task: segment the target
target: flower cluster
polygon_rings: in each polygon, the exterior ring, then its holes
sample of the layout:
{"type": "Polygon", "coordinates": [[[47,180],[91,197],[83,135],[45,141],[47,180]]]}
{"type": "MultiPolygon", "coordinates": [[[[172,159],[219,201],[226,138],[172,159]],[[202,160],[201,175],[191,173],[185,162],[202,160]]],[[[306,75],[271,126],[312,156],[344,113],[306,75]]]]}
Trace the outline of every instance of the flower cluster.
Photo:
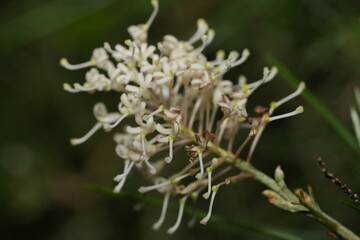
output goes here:
{"type": "Polygon", "coordinates": [[[223,77],[231,69],[244,63],[250,53],[246,48],[240,53],[232,50],[228,55],[220,49],[217,53],[215,59],[208,59],[202,52],[214,39],[215,33],[202,18],[197,21],[197,31],[187,40],[179,40],[171,35],[165,35],[162,41],[153,46],[147,42],[148,31],[159,9],[158,0],[152,0],[153,11],[147,23],[128,27],[131,38],[123,44],[117,44],[112,47],[106,42],[103,47],[95,49],[89,61],[79,64],[71,64],[64,58],[60,60],[61,65],[70,70],[91,68],[86,74],[84,83],[64,84],[64,89],[69,92],[115,91],[121,93],[117,111],[109,112],[104,103],[97,103],[94,107],[95,124],[83,137],[71,139],[71,144],[76,145],[84,142],[100,129],[110,131],[120,125],[125,118],[133,118],[133,125],[125,127],[125,131],[114,135],[116,145],[115,152],[124,162],[124,168],[121,174],[114,177],[116,184],[113,192],[120,192],[132,170],[136,169],[144,174],[151,185],[139,187],[139,192],[143,193],[155,190],[164,195],[163,205],[160,218],[152,227],[159,230],[165,218],[170,197],[179,198],[179,212],[175,224],[167,230],[171,234],[177,230],[181,222],[185,205],[189,197],[194,200],[203,192],[203,197],[209,200],[208,215],[199,222],[205,225],[210,218],[215,197],[220,187],[243,175],[224,177],[233,167],[232,162],[241,161],[239,155],[247,144],[252,140],[246,161],[250,160],[264,128],[269,122],[301,113],[303,109],[301,106],[291,113],[273,116],[274,110],[284,103],[299,95],[305,87],[302,82],[296,92],[278,101],[271,103],[269,108],[259,107],[255,109],[256,117],[250,117],[246,108],[249,97],[262,85],[272,80],[278,72],[276,68],[264,68],[262,79],[249,83],[243,75],[236,83],[223,77]],[[183,169],[168,176],[161,176],[162,170],[176,160],[184,164],[183,169]],[[249,132],[248,136],[234,153],[233,146],[240,127],[249,132]],[[188,154],[188,161],[174,158],[174,152],[183,148],[188,154]],[[227,143],[227,150],[220,148],[227,143]]]}

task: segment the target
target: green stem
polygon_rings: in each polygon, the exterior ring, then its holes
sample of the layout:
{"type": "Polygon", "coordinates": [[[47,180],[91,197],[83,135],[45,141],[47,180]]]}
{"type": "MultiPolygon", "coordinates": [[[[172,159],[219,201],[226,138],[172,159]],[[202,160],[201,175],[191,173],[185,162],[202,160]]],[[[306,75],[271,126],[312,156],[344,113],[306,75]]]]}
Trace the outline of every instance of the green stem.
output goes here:
{"type": "Polygon", "coordinates": [[[281,195],[283,197],[290,202],[297,203],[299,202],[298,198],[287,188],[281,188],[275,180],[257,169],[250,164],[250,163],[243,161],[238,161],[235,163],[235,167],[247,173],[251,173],[254,177],[253,178],[260,182],[267,187],[281,195]]]}
{"type": "Polygon", "coordinates": [[[355,240],[360,240],[360,238],[340,223],[322,211],[318,208],[314,208],[313,206],[305,204],[302,204],[307,208],[308,208],[311,213],[315,218],[318,222],[320,222],[327,227],[333,231],[344,239],[355,240]]]}
{"type": "MultiPolygon", "coordinates": [[[[233,153],[227,151],[210,141],[208,144],[208,150],[214,154],[226,158],[228,162],[232,163],[235,167],[246,173],[252,174],[254,179],[258,181],[266,186],[270,189],[279,194],[292,204],[296,204],[304,206],[304,210],[309,210],[308,215],[313,217],[314,219],[323,224],[344,239],[353,240],[360,240],[360,238],[340,223],[335,220],[328,215],[321,211],[320,208],[316,208],[311,205],[299,200],[299,198],[291,191],[286,187],[280,187],[278,182],[264,173],[257,169],[249,163],[240,159],[236,159],[233,153]]],[[[183,126],[179,126],[183,134],[189,135],[195,143],[195,134],[192,130],[184,128],[183,126]]]]}

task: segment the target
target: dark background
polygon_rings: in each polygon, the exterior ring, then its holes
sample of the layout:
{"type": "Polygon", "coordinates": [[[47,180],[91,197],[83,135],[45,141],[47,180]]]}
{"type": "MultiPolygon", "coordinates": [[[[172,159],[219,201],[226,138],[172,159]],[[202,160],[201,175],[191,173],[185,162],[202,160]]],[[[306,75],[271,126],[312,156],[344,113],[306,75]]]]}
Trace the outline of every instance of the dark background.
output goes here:
{"type": "MultiPolygon", "coordinates": [[[[59,58],[66,57],[72,62],[81,62],[89,59],[92,50],[107,41],[111,44],[120,43],[129,38],[126,30],[129,25],[144,23],[152,11],[148,0],[131,1],[101,0],[32,0],[2,1],[0,11],[0,184],[0,239],[84,239],[89,240],[108,239],[276,239],[248,233],[240,234],[214,224],[205,227],[197,223],[193,229],[186,228],[187,216],[174,236],[168,236],[165,232],[175,221],[177,211],[171,210],[162,229],[156,233],[150,227],[158,218],[161,208],[147,205],[140,211],[134,211],[134,202],[121,200],[93,192],[83,187],[83,183],[88,182],[113,187],[112,178],[122,170],[122,161],[115,156],[112,134],[100,132],[84,144],[73,148],[69,143],[69,138],[79,136],[88,130],[94,123],[92,108],[97,101],[104,101],[115,108],[118,102],[118,93],[72,94],[63,91],[62,83],[83,82],[85,70],[70,72],[60,67],[59,58]]],[[[354,104],[353,88],[359,86],[360,62],[360,1],[316,0],[178,0],[170,1],[160,0],[160,12],[150,30],[149,41],[154,44],[166,34],[172,34],[181,39],[187,39],[196,29],[196,18],[203,17],[216,32],[215,41],[205,50],[209,57],[213,57],[217,49],[232,50],[249,49],[252,54],[246,63],[225,76],[236,81],[240,73],[246,75],[250,81],[260,78],[269,56],[275,57],[287,66],[340,120],[351,133],[352,127],[348,108],[354,104]]],[[[282,165],[290,189],[311,185],[322,209],[360,234],[360,214],[341,203],[347,196],[324,178],[311,156],[319,152],[326,160],[331,171],[345,182],[356,192],[360,192],[360,157],[334,130],[321,115],[302,99],[298,98],[280,109],[279,113],[293,110],[298,105],[304,105],[305,111],[303,115],[269,124],[253,158],[253,165],[271,175],[278,164],[282,165]]],[[[304,239],[328,239],[322,226],[305,216],[291,214],[274,207],[260,194],[264,187],[250,179],[225,187],[218,193],[213,213],[226,219],[255,223],[292,233],[304,239]]],[[[250,107],[260,104],[266,106],[271,101],[282,98],[294,90],[278,76],[274,81],[261,88],[250,100],[250,107]]],[[[125,192],[135,193],[138,186],[143,183],[136,173],[128,177],[125,192]]],[[[202,202],[198,207],[207,212],[208,203],[202,202]]]]}

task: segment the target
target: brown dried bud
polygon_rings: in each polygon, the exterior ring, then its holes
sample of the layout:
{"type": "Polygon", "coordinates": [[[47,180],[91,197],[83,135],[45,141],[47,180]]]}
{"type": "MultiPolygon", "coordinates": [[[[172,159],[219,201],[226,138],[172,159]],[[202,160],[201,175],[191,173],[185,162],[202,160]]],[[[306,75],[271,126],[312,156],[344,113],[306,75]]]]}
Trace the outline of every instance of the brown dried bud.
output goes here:
{"type": "Polygon", "coordinates": [[[256,106],[254,110],[255,112],[256,113],[261,116],[267,113],[268,113],[268,111],[269,109],[265,107],[261,106],[256,106]]]}

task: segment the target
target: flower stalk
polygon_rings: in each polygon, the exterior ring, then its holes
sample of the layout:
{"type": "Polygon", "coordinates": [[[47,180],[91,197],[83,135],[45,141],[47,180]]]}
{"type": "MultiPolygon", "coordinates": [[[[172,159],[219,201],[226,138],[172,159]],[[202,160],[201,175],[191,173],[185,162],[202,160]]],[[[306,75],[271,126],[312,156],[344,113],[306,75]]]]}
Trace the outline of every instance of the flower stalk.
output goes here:
{"type": "MultiPolygon", "coordinates": [[[[312,191],[310,187],[309,188],[310,196],[301,189],[297,189],[293,192],[286,187],[284,180],[283,172],[278,167],[275,173],[275,179],[274,179],[257,169],[249,163],[245,161],[235,159],[233,153],[227,151],[220,147],[215,145],[211,142],[208,143],[209,150],[218,155],[225,158],[228,162],[233,164],[233,166],[246,173],[251,174],[253,179],[261,183],[271,190],[274,193],[282,198],[289,206],[280,208],[293,212],[303,212],[325,226],[334,233],[344,239],[353,240],[360,240],[360,238],[350,230],[334,219],[322,211],[314,200],[312,191]]],[[[274,201],[272,200],[274,195],[267,193],[263,194],[268,197],[270,202],[276,205],[274,201]]],[[[191,135],[195,134],[190,130],[184,131],[191,135]]]]}

